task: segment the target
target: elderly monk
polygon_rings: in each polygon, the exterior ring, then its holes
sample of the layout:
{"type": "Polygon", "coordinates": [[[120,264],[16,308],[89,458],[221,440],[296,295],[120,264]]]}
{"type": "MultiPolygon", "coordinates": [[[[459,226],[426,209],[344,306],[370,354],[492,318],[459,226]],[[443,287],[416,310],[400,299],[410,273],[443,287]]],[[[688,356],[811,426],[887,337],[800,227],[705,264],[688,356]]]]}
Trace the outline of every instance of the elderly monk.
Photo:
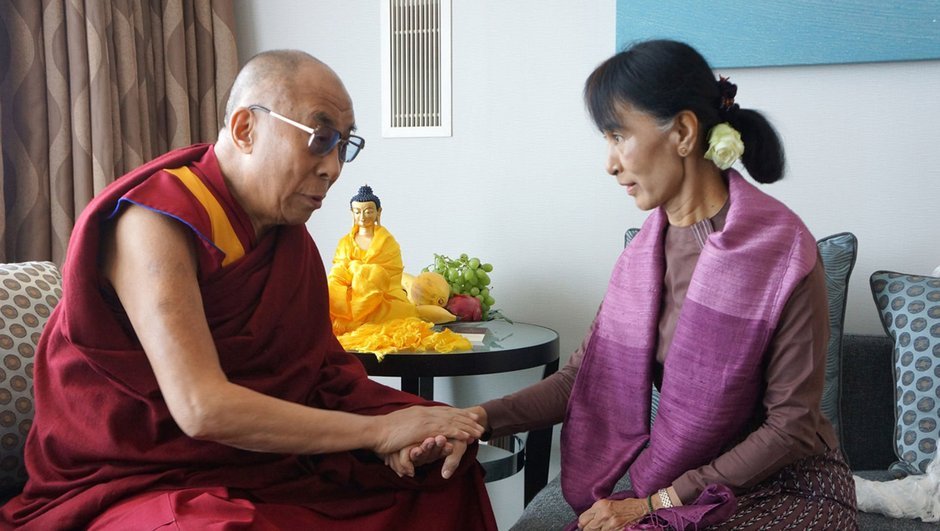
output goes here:
{"type": "Polygon", "coordinates": [[[42,336],[35,365],[36,414],[25,453],[30,478],[23,493],[3,507],[2,523],[30,529],[152,529],[166,524],[188,529],[496,529],[480,469],[471,452],[461,461],[467,442],[483,433],[473,414],[432,404],[369,380],[360,363],[342,349],[331,332],[325,271],[320,255],[303,224],[321,204],[345,163],[353,160],[365,143],[356,135],[352,101],[336,73],[315,58],[298,51],[274,51],[251,58],[236,78],[217,143],[175,150],[117,180],[90,203],[76,224],[63,272],[64,293],[42,336]]]}

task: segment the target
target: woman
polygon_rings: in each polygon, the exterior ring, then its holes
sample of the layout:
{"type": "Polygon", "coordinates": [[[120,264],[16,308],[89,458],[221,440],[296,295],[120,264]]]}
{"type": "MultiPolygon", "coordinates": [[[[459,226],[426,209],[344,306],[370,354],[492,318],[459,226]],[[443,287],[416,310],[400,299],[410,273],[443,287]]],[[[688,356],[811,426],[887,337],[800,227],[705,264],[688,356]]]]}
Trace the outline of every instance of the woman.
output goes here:
{"type": "Polygon", "coordinates": [[[687,44],[661,40],[640,43],[602,63],[586,81],[585,98],[592,118],[608,142],[607,170],[643,210],[652,212],[617,263],[604,300],[585,341],[562,372],[526,390],[476,407],[495,436],[563,420],[561,488],[582,529],[620,529],[635,522],[728,529],[857,529],[853,482],[832,428],[820,410],[828,330],[824,274],[813,236],[793,212],[746,181],[731,166],[739,156],[752,179],[772,184],[783,176],[784,154],[777,133],[760,113],[737,106],[735,85],[714,75],[706,60],[687,44]],[[650,428],[650,395],[653,384],[661,392],[656,420],[650,428]],[[615,493],[615,483],[628,473],[631,489],[615,493]]]}
{"type": "Polygon", "coordinates": [[[399,245],[389,231],[380,225],[381,202],[369,186],[362,186],[349,202],[354,224],[350,232],[343,236],[338,243],[329,277],[330,311],[334,333],[338,336],[355,329],[365,323],[382,323],[393,319],[419,316],[415,307],[407,298],[402,283],[403,264],[399,245]]]}

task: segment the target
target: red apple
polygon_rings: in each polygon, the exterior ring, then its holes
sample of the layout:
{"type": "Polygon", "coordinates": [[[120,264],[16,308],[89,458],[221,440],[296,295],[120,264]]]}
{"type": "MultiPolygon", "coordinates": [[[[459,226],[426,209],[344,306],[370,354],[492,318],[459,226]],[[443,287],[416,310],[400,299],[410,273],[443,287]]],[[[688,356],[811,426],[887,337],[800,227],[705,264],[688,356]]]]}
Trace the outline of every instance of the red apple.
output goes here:
{"type": "Polygon", "coordinates": [[[480,301],[474,297],[467,295],[454,295],[449,300],[445,308],[456,316],[462,321],[478,321],[482,319],[482,310],[480,301]]]}

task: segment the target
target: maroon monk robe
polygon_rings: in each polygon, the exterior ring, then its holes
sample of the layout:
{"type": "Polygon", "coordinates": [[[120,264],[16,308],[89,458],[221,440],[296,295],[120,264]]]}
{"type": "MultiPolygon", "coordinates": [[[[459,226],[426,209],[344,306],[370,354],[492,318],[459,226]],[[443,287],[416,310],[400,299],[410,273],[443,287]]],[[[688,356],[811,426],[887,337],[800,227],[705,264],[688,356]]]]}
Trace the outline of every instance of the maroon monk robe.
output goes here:
{"type": "Polygon", "coordinates": [[[295,528],[354,529],[496,529],[473,446],[450,481],[440,478],[440,462],[422,469],[415,478],[400,478],[368,451],[302,456],[252,452],[185,436],[170,415],[148,361],[122,309],[97,268],[102,227],[123,197],[181,220],[194,230],[200,267],[200,286],[206,314],[224,371],[232,382],[282,399],[317,407],[373,415],[427,402],[369,380],[357,358],[344,352],[331,331],[325,273],[318,250],[303,225],[280,227],[252,243],[247,217],[227,192],[210,145],[200,145],[173,151],[117,180],[90,203],[76,224],[63,272],[63,295],[44,332],[35,360],[35,420],[27,441],[26,460],[30,478],[22,494],[3,507],[0,524],[39,529],[83,527],[113,506],[119,508],[97,524],[142,526],[145,517],[164,518],[164,513],[150,515],[152,492],[165,490],[175,515],[191,512],[232,514],[233,527],[264,528],[264,513],[287,517],[295,528]],[[241,259],[212,271],[206,254],[225,259],[212,240],[212,216],[201,216],[186,188],[160,170],[188,165],[222,207],[246,253],[241,259]],[[236,516],[231,507],[241,507],[249,514],[236,516]],[[142,500],[141,511],[133,510],[137,500],[142,500]]]}

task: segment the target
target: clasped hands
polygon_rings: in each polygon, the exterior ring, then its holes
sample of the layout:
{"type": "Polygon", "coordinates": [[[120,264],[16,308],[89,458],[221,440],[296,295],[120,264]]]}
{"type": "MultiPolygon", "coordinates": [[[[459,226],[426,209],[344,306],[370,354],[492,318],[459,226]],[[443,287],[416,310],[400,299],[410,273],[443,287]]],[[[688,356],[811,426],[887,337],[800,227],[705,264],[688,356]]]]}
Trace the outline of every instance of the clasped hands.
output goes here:
{"type": "Polygon", "coordinates": [[[400,476],[414,477],[416,467],[436,461],[443,458],[442,477],[446,479],[451,477],[458,466],[468,446],[483,434],[484,428],[479,422],[481,416],[474,412],[445,406],[414,406],[378,417],[383,435],[380,439],[380,443],[375,449],[376,454],[394,471],[400,476]]]}
{"type": "Polygon", "coordinates": [[[409,446],[398,451],[384,455],[384,462],[401,477],[406,476],[413,477],[417,467],[445,458],[442,467],[442,477],[448,479],[453,475],[467,449],[468,443],[473,440],[463,441],[455,439],[449,439],[441,435],[425,439],[421,444],[409,446]]]}

